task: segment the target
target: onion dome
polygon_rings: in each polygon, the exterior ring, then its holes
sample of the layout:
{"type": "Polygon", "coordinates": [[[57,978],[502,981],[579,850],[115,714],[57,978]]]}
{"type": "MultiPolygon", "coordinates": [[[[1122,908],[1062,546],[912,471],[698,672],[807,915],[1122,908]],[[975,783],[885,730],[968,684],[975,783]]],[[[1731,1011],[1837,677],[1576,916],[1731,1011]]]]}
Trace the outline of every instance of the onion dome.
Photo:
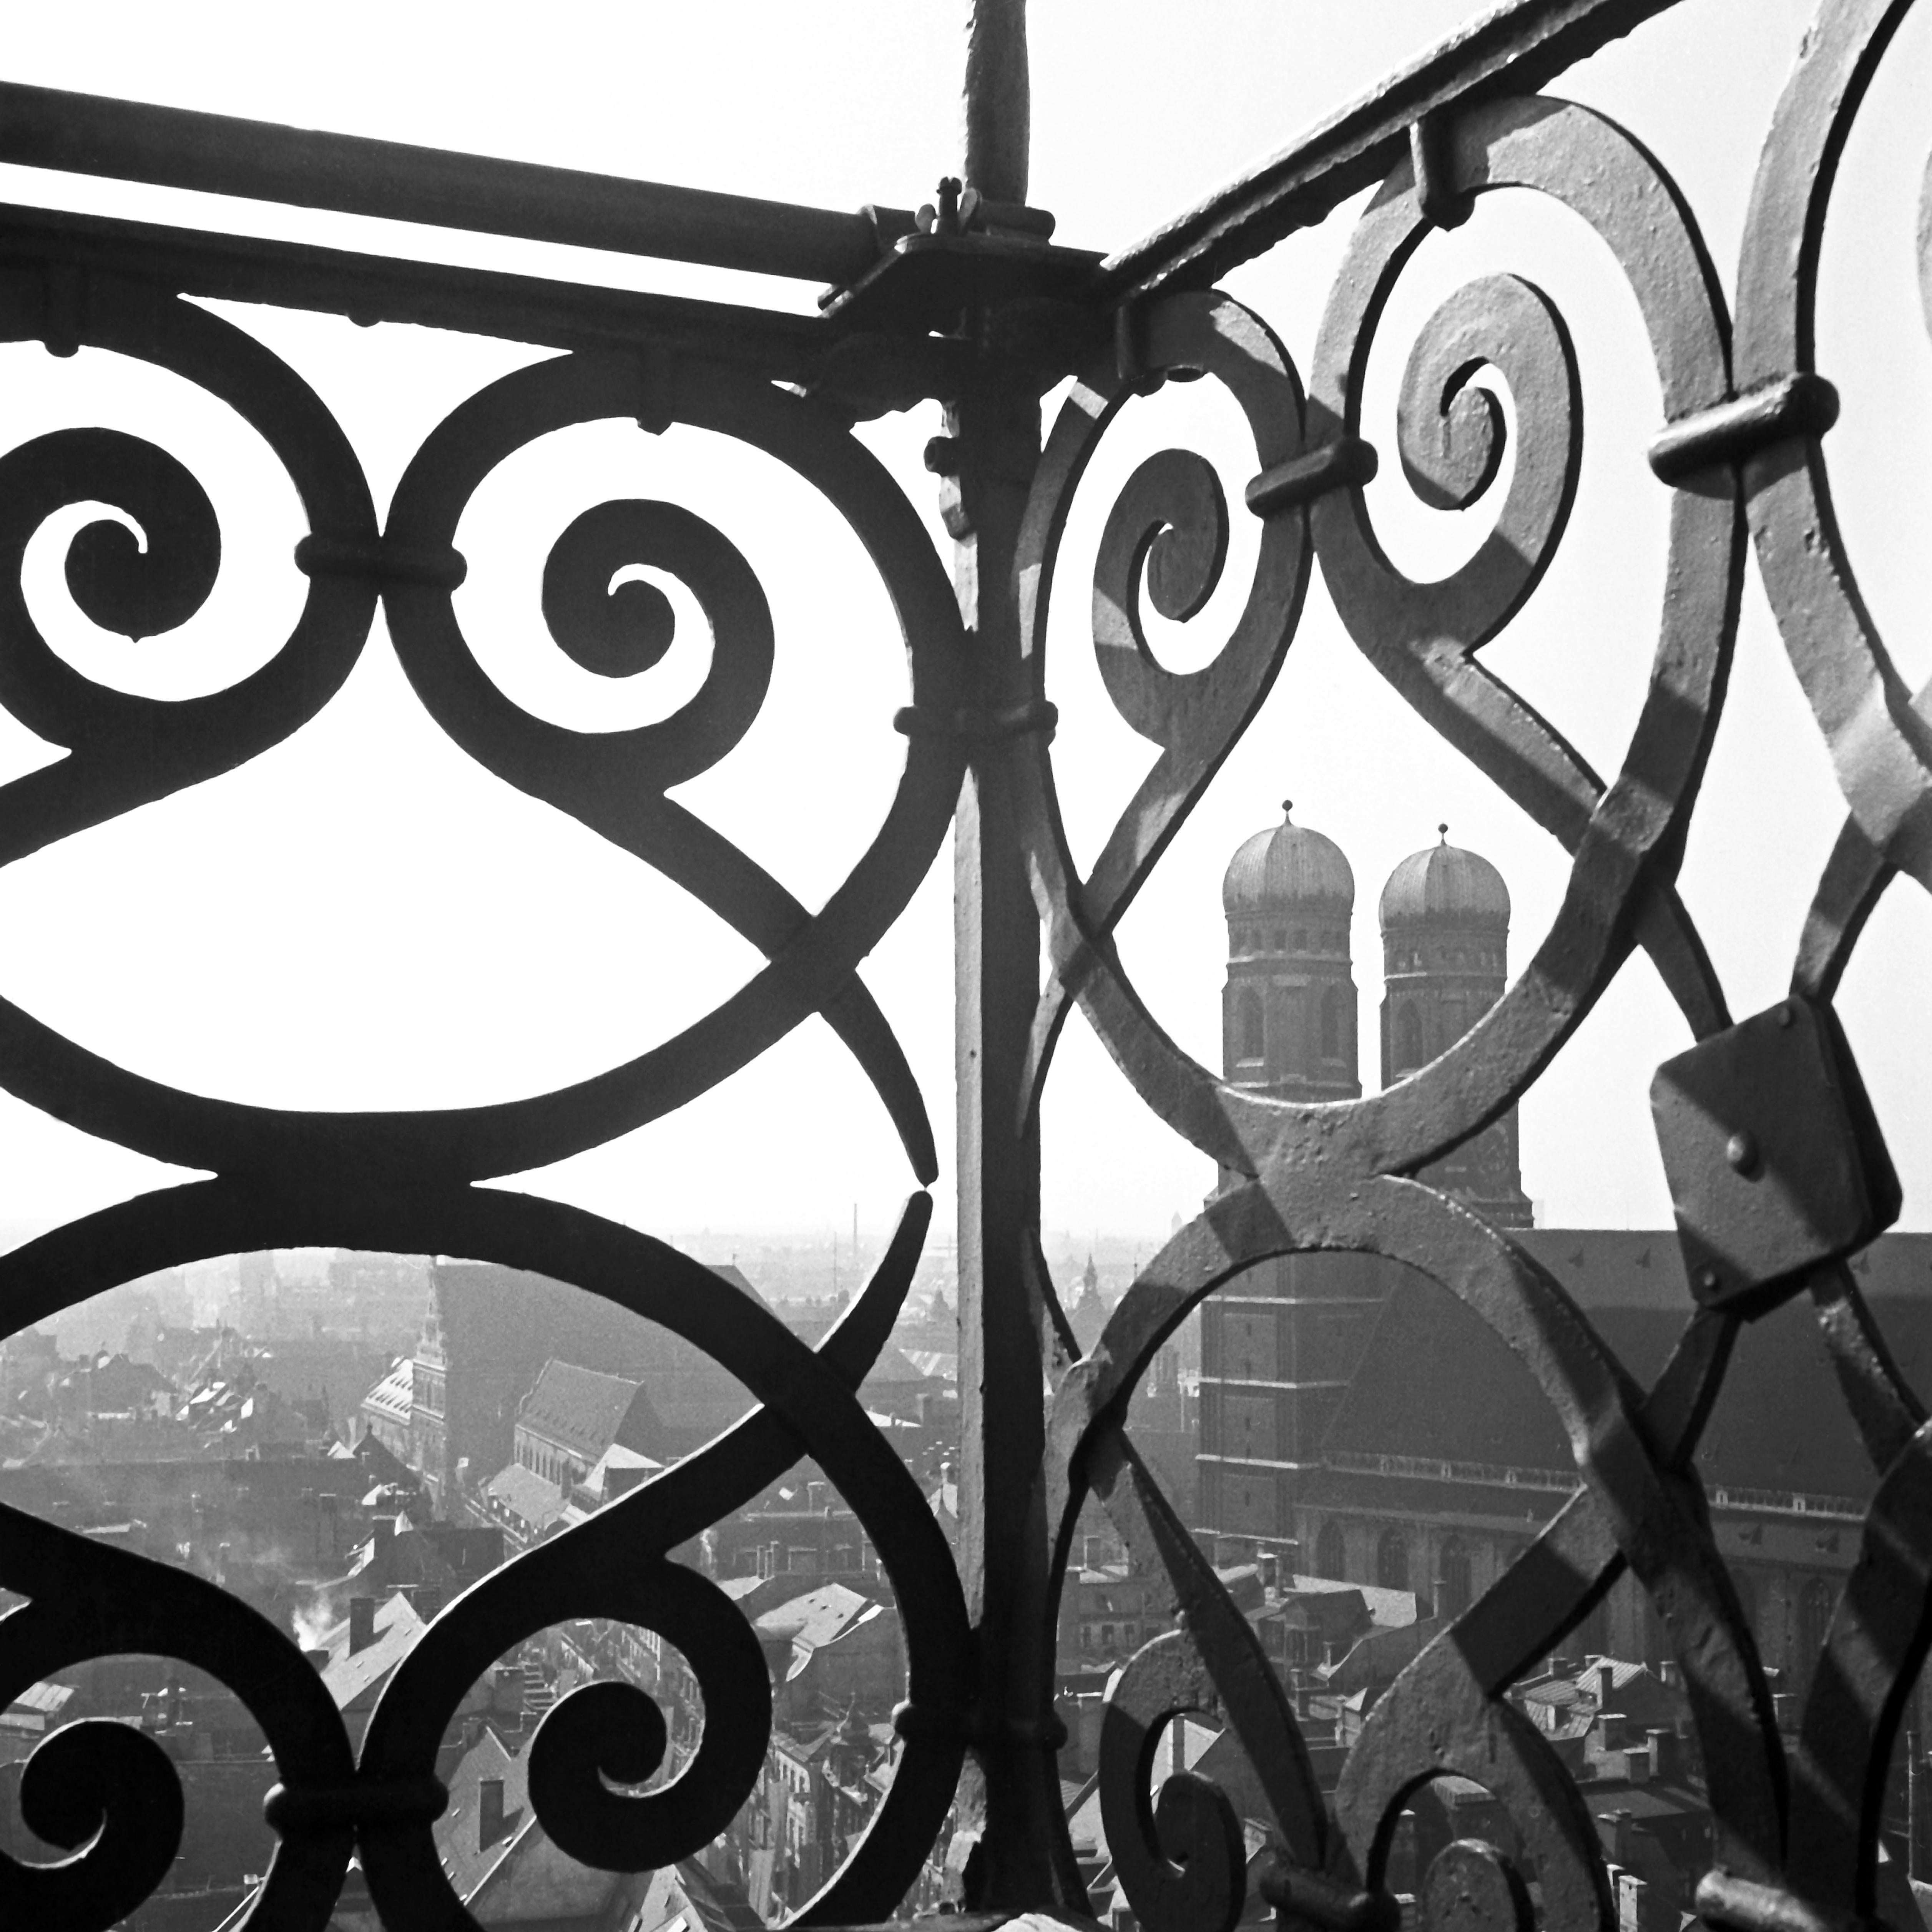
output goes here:
{"type": "Polygon", "coordinates": [[[1292,801],[1284,801],[1282,824],[1247,839],[1234,854],[1223,879],[1224,910],[1230,916],[1288,906],[1317,904],[1338,910],[1345,920],[1354,902],[1354,883],[1349,864],[1340,848],[1322,833],[1294,825],[1288,816],[1292,801]]]}
{"type": "Polygon", "coordinates": [[[1440,843],[1403,859],[1390,874],[1378,902],[1380,923],[1383,930],[1424,923],[1508,928],[1511,904],[1506,885],[1498,870],[1480,855],[1448,844],[1444,824],[1440,843]]]}

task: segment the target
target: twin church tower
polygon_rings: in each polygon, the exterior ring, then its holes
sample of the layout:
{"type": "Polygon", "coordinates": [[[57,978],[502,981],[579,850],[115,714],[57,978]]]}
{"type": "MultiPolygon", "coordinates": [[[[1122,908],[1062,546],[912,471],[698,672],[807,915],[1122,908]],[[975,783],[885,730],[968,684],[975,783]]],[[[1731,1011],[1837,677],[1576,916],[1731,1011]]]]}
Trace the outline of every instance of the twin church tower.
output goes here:
{"type": "MultiPolygon", "coordinates": [[[[1349,946],[1355,882],[1341,848],[1320,832],[1294,824],[1286,806],[1282,823],[1246,840],[1234,854],[1222,883],[1230,947],[1223,1006],[1224,1076],[1234,1085],[1300,1102],[1360,1097],[1356,989],[1349,946]]],[[[1484,857],[1448,844],[1444,826],[1442,842],[1405,858],[1389,876],[1378,902],[1385,990],[1381,1011],[1380,1078],[1386,1087],[1438,1056],[1478,1021],[1505,990],[1510,898],[1500,872],[1484,857]]],[[[1532,1209],[1520,1183],[1516,1116],[1514,1110],[1424,1172],[1427,1182],[1461,1197],[1502,1226],[1528,1227],[1532,1209]]]]}

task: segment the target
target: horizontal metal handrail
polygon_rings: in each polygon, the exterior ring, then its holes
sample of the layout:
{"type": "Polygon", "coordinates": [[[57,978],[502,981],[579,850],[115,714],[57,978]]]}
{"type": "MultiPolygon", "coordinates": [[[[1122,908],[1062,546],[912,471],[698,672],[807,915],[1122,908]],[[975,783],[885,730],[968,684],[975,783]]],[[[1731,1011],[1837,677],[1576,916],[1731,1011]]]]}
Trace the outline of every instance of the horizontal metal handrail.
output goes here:
{"type": "Polygon", "coordinates": [[[1145,298],[1167,288],[1205,287],[1294,231],[1322,220],[1350,196],[1376,184],[1408,150],[1412,132],[1426,117],[1465,111],[1498,95],[1532,93],[1580,60],[1675,4],[1675,0],[1510,0],[1378,84],[1374,90],[1191,208],[1103,262],[1096,293],[1116,304],[1145,298]]]}
{"type": "Polygon", "coordinates": [[[16,83],[0,83],[0,162],[827,283],[854,280],[914,223],[910,211],[878,209],[849,213],[16,83]]]}
{"type": "MultiPolygon", "coordinates": [[[[736,304],[320,248],[313,244],[0,205],[0,272],[49,267],[153,284],[192,298],[268,304],[346,316],[361,325],[388,322],[448,329],[561,350],[592,350],[648,346],[652,352],[754,368],[767,380],[818,386],[848,332],[826,319],[736,304]]],[[[956,392],[965,381],[970,346],[928,339],[904,343],[893,365],[894,381],[938,397],[956,392]]]]}

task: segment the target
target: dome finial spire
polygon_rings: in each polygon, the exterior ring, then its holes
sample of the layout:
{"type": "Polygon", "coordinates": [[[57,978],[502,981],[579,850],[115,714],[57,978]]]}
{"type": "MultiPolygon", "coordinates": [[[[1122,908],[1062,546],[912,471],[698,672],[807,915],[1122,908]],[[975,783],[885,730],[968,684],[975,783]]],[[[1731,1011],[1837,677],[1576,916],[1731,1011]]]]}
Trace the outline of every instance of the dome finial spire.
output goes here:
{"type": "Polygon", "coordinates": [[[1447,844],[1447,833],[1449,828],[1446,821],[1438,824],[1438,832],[1442,843],[1447,844]]]}
{"type": "Polygon", "coordinates": [[[1285,820],[1291,819],[1293,805],[1292,800],[1284,799],[1282,802],[1282,808],[1285,820]]]}

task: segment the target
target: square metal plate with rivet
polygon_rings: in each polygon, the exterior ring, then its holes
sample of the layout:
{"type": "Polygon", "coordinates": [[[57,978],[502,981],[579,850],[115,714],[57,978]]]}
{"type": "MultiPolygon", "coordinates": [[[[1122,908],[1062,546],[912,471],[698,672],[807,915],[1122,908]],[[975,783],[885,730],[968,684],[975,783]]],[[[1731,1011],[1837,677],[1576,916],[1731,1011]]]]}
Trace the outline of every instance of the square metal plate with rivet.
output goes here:
{"type": "Polygon", "coordinates": [[[1704,1041],[1660,1066],[1651,1088],[1653,1114],[1693,1292],[1700,1303],[1760,1312],[1795,1290],[1808,1270],[1864,1246],[1898,1214],[1900,1189],[1846,1042],[1830,1008],[1793,997],[1704,1041]]]}

